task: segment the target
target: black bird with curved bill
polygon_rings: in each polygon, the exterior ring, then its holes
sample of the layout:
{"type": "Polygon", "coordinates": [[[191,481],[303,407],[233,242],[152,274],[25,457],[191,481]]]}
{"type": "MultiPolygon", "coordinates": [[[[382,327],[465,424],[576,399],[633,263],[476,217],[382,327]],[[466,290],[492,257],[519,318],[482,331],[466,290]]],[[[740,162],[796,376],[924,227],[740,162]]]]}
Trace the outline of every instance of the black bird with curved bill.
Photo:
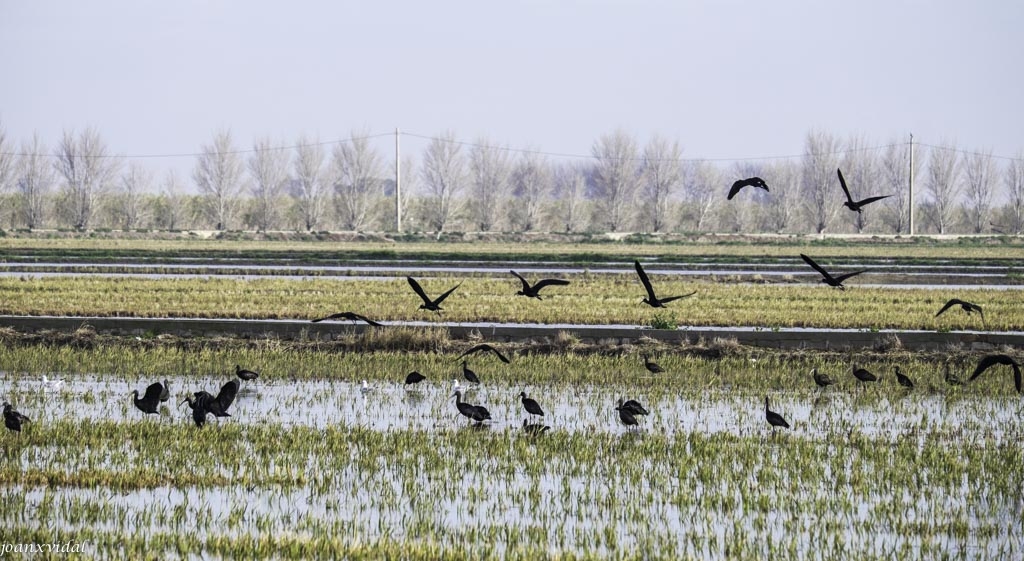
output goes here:
{"type": "Polygon", "coordinates": [[[544,416],[544,412],[536,400],[529,398],[525,392],[521,392],[520,395],[521,401],[524,408],[530,415],[535,415],[544,416]]]}
{"type": "Polygon", "coordinates": [[[769,399],[767,395],[765,398],[765,416],[768,423],[772,426],[773,434],[777,427],[790,428],[789,423],[778,413],[770,410],[769,405],[769,399]]]}
{"type": "Polygon", "coordinates": [[[683,295],[673,296],[662,298],[658,298],[655,293],[648,276],[638,260],[635,260],[634,265],[637,273],[647,293],[647,298],[642,299],[642,302],[656,308],[662,308],[666,304],[675,300],[695,295],[696,291],[683,295]]]}
{"type": "Polygon", "coordinates": [[[5,427],[11,431],[17,432],[21,433],[22,425],[31,421],[28,417],[15,410],[9,402],[3,401],[3,414],[5,427]]]}
{"type": "Polygon", "coordinates": [[[548,286],[565,286],[570,284],[570,281],[559,279],[543,279],[532,285],[523,277],[514,270],[510,270],[510,273],[517,277],[522,284],[522,289],[516,292],[516,295],[530,297],[542,300],[539,294],[540,290],[548,286]]]}
{"type": "Polygon", "coordinates": [[[461,283],[445,292],[435,299],[430,299],[416,280],[411,277],[407,277],[407,281],[412,288],[424,303],[418,308],[424,310],[437,312],[439,315],[442,310],[441,304],[451,293],[461,286],[461,283]]]}
{"type": "Polygon", "coordinates": [[[908,389],[913,389],[914,385],[913,381],[907,376],[903,373],[898,365],[894,367],[894,373],[898,383],[901,386],[908,389]]]}
{"type": "Polygon", "coordinates": [[[461,391],[455,391],[452,397],[456,398],[456,406],[459,413],[477,423],[482,423],[487,420],[491,420],[491,415],[485,407],[471,404],[461,400],[462,395],[461,391]]]}
{"type": "Polygon", "coordinates": [[[212,401],[212,397],[206,392],[196,392],[197,399],[194,403],[188,396],[182,403],[188,403],[192,411],[192,418],[196,426],[201,429],[206,423],[207,416],[210,412],[207,407],[208,403],[212,401]],[[199,394],[206,394],[207,397],[203,399],[199,399],[199,394]]]}
{"type": "Polygon", "coordinates": [[[251,381],[256,379],[259,377],[259,373],[255,371],[250,370],[241,368],[241,366],[236,364],[235,372],[237,377],[245,381],[251,381]]]}
{"type": "Polygon", "coordinates": [[[497,349],[491,345],[486,343],[482,343],[474,346],[464,352],[457,357],[456,360],[461,359],[469,355],[481,352],[489,352],[495,355],[498,359],[507,364],[510,363],[510,359],[503,354],[497,349]]]}
{"type": "Polygon", "coordinates": [[[863,368],[859,368],[853,367],[853,375],[856,379],[862,383],[875,382],[878,380],[877,376],[871,372],[863,368]]]}
{"type": "Polygon", "coordinates": [[[406,376],[405,381],[405,385],[409,385],[418,384],[427,378],[417,371],[412,371],[406,376]]]}
{"type": "Polygon", "coordinates": [[[642,415],[644,416],[649,415],[649,411],[644,408],[638,401],[631,399],[625,402],[620,398],[618,401],[618,407],[615,409],[623,409],[629,412],[633,415],[642,415]]]}
{"type": "Polygon", "coordinates": [[[843,205],[852,210],[861,213],[863,207],[868,204],[893,196],[889,195],[871,197],[858,201],[853,200],[849,191],[843,175],[840,169],[837,169],[838,178],[847,200],[843,205]]]}
{"type": "Polygon", "coordinates": [[[133,391],[133,402],[136,408],[147,414],[158,414],[158,408],[163,392],[163,385],[158,382],[152,384],[147,387],[142,398],[139,397],[137,389],[133,391]]]}
{"type": "Polygon", "coordinates": [[[972,381],[978,377],[989,368],[998,364],[1011,366],[1013,371],[1015,386],[1018,393],[1022,393],[1022,375],[1020,366],[1011,356],[1004,354],[992,354],[982,358],[968,381],[972,381]]]}
{"type": "Polygon", "coordinates": [[[659,364],[649,359],[648,355],[643,355],[644,365],[646,369],[650,372],[655,374],[664,373],[665,371],[659,364]]]}
{"type": "Polygon", "coordinates": [[[187,403],[190,409],[194,410],[198,408],[208,413],[212,413],[216,417],[229,417],[231,416],[221,405],[218,399],[208,392],[204,391],[194,392],[194,399],[188,396],[180,403],[183,404],[187,403]]]}
{"type": "Polygon", "coordinates": [[[524,419],[523,424],[523,428],[526,433],[532,435],[537,435],[542,434],[546,431],[550,430],[551,427],[543,424],[537,423],[529,423],[528,420],[524,419]]]}
{"type": "Polygon", "coordinates": [[[769,193],[768,185],[761,177],[752,177],[738,180],[733,183],[727,196],[727,200],[731,200],[742,189],[746,187],[754,187],[762,189],[769,193]]]}
{"type": "Polygon", "coordinates": [[[471,383],[478,384],[480,383],[479,379],[474,371],[468,368],[467,362],[464,360],[462,363],[462,367],[464,378],[471,383]]]}
{"type": "Polygon", "coordinates": [[[383,327],[383,325],[370,319],[365,316],[349,311],[337,313],[327,316],[311,320],[312,323],[316,323],[329,320],[346,320],[356,322],[360,321],[374,327],[383,327]]]}
{"type": "Polygon", "coordinates": [[[240,389],[240,383],[238,379],[231,379],[223,385],[215,400],[220,409],[226,414],[228,410],[233,403],[240,389]]]}
{"type": "Polygon", "coordinates": [[[937,317],[950,308],[959,305],[964,312],[968,315],[975,311],[978,312],[984,324],[985,319],[982,308],[975,304],[960,299],[952,298],[936,313],[935,317],[937,317]]]}
{"type": "Polygon", "coordinates": [[[866,272],[865,270],[834,276],[820,266],[812,259],[808,256],[804,254],[799,255],[805,262],[824,277],[819,281],[833,287],[837,288],[841,290],[846,290],[842,282],[852,277],[866,272]]]}
{"type": "Polygon", "coordinates": [[[953,386],[962,386],[963,382],[957,375],[953,374],[949,365],[950,364],[944,364],[944,379],[947,384],[953,386]]]}
{"type": "Polygon", "coordinates": [[[620,405],[615,408],[618,412],[620,421],[628,428],[632,426],[638,426],[638,422],[632,410],[622,405],[620,399],[620,405]]]}
{"type": "Polygon", "coordinates": [[[820,373],[818,372],[817,368],[812,368],[812,376],[815,383],[819,388],[824,388],[830,385],[836,384],[835,382],[829,375],[820,373]]]}
{"type": "Polygon", "coordinates": [[[169,384],[167,379],[163,379],[163,386],[162,391],[159,398],[160,402],[167,402],[170,396],[169,389],[169,384]]]}

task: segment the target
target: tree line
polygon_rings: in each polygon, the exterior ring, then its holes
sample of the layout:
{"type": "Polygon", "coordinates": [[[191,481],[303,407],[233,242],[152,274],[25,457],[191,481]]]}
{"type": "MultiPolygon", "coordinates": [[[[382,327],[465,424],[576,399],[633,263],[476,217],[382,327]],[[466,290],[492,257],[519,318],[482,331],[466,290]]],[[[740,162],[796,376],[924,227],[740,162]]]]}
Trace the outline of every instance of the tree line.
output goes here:
{"type": "Polygon", "coordinates": [[[396,190],[393,155],[375,148],[369,135],[353,131],[345,141],[324,143],[303,135],[288,147],[260,137],[248,148],[239,147],[229,130],[217,131],[195,156],[190,178],[170,170],[156,170],[112,153],[96,128],[64,132],[54,147],[47,146],[37,134],[16,144],[0,125],[0,228],[29,229],[296,230],[395,231],[397,203],[401,202],[403,231],[431,232],[455,231],[871,233],[908,234],[910,225],[910,173],[914,175],[916,233],[1022,233],[1024,229],[1024,152],[1013,158],[997,158],[989,151],[960,149],[955,144],[923,145],[895,139],[879,147],[858,136],[842,138],[820,129],[808,132],[801,157],[721,162],[685,158],[680,142],[655,135],[643,144],[620,129],[598,137],[588,158],[568,158],[532,150],[516,150],[483,138],[461,143],[451,130],[430,138],[420,154],[404,156],[400,162],[401,190],[396,190]],[[836,170],[841,167],[855,198],[884,194],[894,195],[853,216],[843,210],[836,170]],[[747,189],[728,202],[725,195],[735,179],[762,176],[771,192],[747,189]]]}

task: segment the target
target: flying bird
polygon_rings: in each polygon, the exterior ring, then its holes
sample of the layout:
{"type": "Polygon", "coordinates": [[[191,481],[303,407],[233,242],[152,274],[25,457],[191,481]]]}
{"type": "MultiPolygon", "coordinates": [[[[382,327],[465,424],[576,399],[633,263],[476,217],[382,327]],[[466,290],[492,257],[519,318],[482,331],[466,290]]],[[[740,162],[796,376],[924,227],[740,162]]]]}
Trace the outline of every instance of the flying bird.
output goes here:
{"type": "Polygon", "coordinates": [[[889,195],[870,197],[857,202],[853,200],[847,186],[841,170],[837,169],[840,184],[848,201],[843,204],[851,210],[860,213],[862,212],[862,207],[867,206],[865,205],[893,196],[889,195]]]}
{"type": "Polygon", "coordinates": [[[734,182],[727,196],[727,200],[730,200],[742,189],[749,186],[764,189],[767,193],[769,190],[768,186],[764,180],[759,177],[752,177],[744,179],[738,180],[734,182]]]}
{"type": "Polygon", "coordinates": [[[810,266],[822,275],[823,278],[819,281],[841,290],[846,290],[842,283],[842,282],[854,276],[864,273],[865,271],[860,271],[834,276],[820,266],[811,258],[804,254],[800,254],[800,257],[810,266]]]}
{"type": "Polygon", "coordinates": [[[569,285],[570,281],[559,279],[543,279],[532,285],[523,277],[513,270],[509,271],[520,280],[522,284],[522,289],[515,294],[530,297],[542,300],[539,294],[540,290],[548,286],[562,286],[569,285]]]}
{"type": "Polygon", "coordinates": [[[637,259],[634,264],[637,273],[647,293],[647,297],[641,301],[652,307],[661,308],[666,304],[672,301],[682,298],[692,296],[696,291],[683,295],[667,297],[658,299],[654,291],[648,276],[637,259]]]}
{"type": "Polygon", "coordinates": [[[360,321],[374,327],[382,327],[383,325],[359,314],[349,311],[336,313],[325,317],[323,317],[311,320],[312,323],[321,322],[327,320],[337,320],[360,321]]]}
{"type": "Polygon", "coordinates": [[[20,433],[23,423],[31,422],[28,417],[15,410],[11,404],[5,401],[3,404],[3,409],[4,423],[7,429],[20,433]]]}
{"type": "Polygon", "coordinates": [[[1014,378],[1015,386],[1018,393],[1022,393],[1022,376],[1019,364],[1010,356],[1003,354],[993,354],[982,358],[968,381],[972,381],[979,376],[990,367],[997,364],[1008,365],[1012,367],[1014,378]]]}
{"type": "Polygon", "coordinates": [[[432,300],[428,297],[417,281],[411,277],[407,277],[408,283],[417,294],[422,299],[423,303],[419,308],[425,310],[439,313],[443,310],[439,305],[462,284],[460,283],[442,294],[437,298],[432,300]]]}
{"type": "Polygon", "coordinates": [[[963,311],[969,315],[974,311],[978,312],[984,323],[984,315],[981,307],[973,303],[954,298],[948,301],[936,314],[935,317],[937,317],[945,312],[949,308],[959,305],[963,311]]]}
{"type": "Polygon", "coordinates": [[[492,353],[498,357],[498,359],[507,364],[510,363],[510,359],[508,358],[495,348],[489,344],[485,343],[481,343],[474,346],[467,350],[456,358],[456,360],[461,359],[471,354],[479,352],[488,352],[492,353]]]}

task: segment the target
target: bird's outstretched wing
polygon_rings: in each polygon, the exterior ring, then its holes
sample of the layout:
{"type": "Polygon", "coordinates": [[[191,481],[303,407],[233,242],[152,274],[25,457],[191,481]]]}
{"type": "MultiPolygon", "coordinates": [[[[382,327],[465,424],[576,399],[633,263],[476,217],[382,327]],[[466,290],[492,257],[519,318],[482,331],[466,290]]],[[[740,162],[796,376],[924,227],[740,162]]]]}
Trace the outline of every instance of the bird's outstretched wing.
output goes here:
{"type": "Polygon", "coordinates": [[[936,318],[950,308],[956,305],[962,305],[964,301],[954,298],[948,301],[935,315],[936,318]]]}
{"type": "Polygon", "coordinates": [[[687,294],[663,298],[659,301],[664,304],[683,298],[689,297],[695,295],[698,291],[694,291],[687,294]]]}
{"type": "Polygon", "coordinates": [[[834,281],[840,284],[847,279],[857,275],[862,274],[866,272],[866,270],[861,270],[863,271],[858,271],[844,274],[832,277],[834,281]]]}
{"type": "Polygon", "coordinates": [[[216,399],[224,413],[231,406],[239,390],[240,383],[236,377],[224,384],[221,389],[216,398],[216,399]]]}
{"type": "Polygon", "coordinates": [[[997,364],[1009,365],[1013,367],[1015,379],[1015,384],[1019,393],[1021,390],[1021,376],[1020,367],[1012,357],[1004,354],[994,354],[983,357],[979,362],[975,370],[972,374],[968,381],[972,381],[979,376],[990,367],[997,364]]]}
{"type": "Polygon", "coordinates": [[[530,290],[530,286],[526,279],[513,270],[510,270],[510,273],[517,277],[522,284],[522,289],[524,293],[530,290]]]}
{"type": "Polygon", "coordinates": [[[412,288],[423,301],[424,303],[429,305],[433,303],[426,294],[422,288],[419,284],[415,279],[411,277],[407,277],[407,281],[412,288]]]}
{"type": "Polygon", "coordinates": [[[466,356],[479,352],[493,352],[503,363],[510,363],[509,359],[494,347],[486,343],[482,343],[472,347],[460,355],[456,360],[464,358],[466,356]]]}
{"type": "MultiPolygon", "coordinates": [[[[870,197],[857,202],[856,204],[862,207],[868,204],[893,196],[894,195],[886,195],[882,196],[870,197]]],[[[849,196],[849,194],[846,195],[849,196]]]]}
{"type": "Polygon", "coordinates": [[[147,388],[144,395],[144,401],[152,401],[154,402],[159,401],[160,397],[163,392],[163,385],[159,382],[149,385],[147,388]]]}
{"type": "Polygon", "coordinates": [[[350,312],[351,319],[363,322],[371,326],[376,327],[382,327],[383,325],[366,317],[362,315],[350,312]]]}
{"type": "Polygon", "coordinates": [[[853,204],[854,202],[849,191],[843,175],[840,169],[837,168],[837,172],[841,187],[844,192],[848,202],[853,204]]]}
{"type": "Polygon", "coordinates": [[[635,269],[648,295],[648,299],[653,302],[657,299],[649,278],[637,259],[635,262],[635,269]]]}
{"type": "Polygon", "coordinates": [[[435,305],[439,305],[454,291],[461,286],[461,282],[459,284],[445,292],[438,297],[434,303],[435,305]]]}
{"type": "Polygon", "coordinates": [[[830,274],[820,266],[811,258],[804,254],[800,254],[800,257],[810,266],[818,272],[825,278],[832,278],[830,274]]]}
{"type": "Polygon", "coordinates": [[[742,188],[748,185],[748,180],[742,179],[734,182],[731,187],[727,196],[727,200],[731,200],[742,188]]]}
{"type": "Polygon", "coordinates": [[[533,287],[535,291],[539,291],[543,288],[549,286],[565,286],[570,284],[570,281],[561,279],[542,279],[536,283],[533,287]]]}

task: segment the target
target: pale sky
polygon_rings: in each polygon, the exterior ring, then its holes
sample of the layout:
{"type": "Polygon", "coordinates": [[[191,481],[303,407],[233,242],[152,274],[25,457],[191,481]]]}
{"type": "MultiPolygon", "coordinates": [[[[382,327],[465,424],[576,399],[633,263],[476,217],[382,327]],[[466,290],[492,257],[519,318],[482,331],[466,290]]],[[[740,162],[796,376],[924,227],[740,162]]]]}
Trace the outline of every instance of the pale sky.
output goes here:
{"type": "MultiPolygon", "coordinates": [[[[926,144],[950,140],[967,149],[991,149],[996,155],[1014,156],[1024,147],[1024,43],[1019,34],[1024,1],[824,1],[465,1],[256,2],[178,1],[0,1],[0,118],[11,140],[19,143],[37,130],[51,149],[64,129],[96,126],[112,152],[124,154],[196,153],[218,128],[229,127],[239,148],[249,148],[259,134],[292,144],[302,132],[326,140],[343,139],[354,129],[377,133],[401,130],[432,136],[450,128],[460,140],[486,139],[514,147],[587,155],[597,137],[621,127],[643,143],[655,132],[680,141],[686,157],[737,158],[800,154],[807,130],[820,127],[842,137],[860,133],[875,145],[912,133],[926,144]]],[[[143,160],[157,170],[171,165],[191,169],[192,158],[143,160]]],[[[424,142],[403,138],[403,149],[417,155],[424,142]]],[[[390,152],[393,140],[381,138],[380,148],[390,152]]]]}

